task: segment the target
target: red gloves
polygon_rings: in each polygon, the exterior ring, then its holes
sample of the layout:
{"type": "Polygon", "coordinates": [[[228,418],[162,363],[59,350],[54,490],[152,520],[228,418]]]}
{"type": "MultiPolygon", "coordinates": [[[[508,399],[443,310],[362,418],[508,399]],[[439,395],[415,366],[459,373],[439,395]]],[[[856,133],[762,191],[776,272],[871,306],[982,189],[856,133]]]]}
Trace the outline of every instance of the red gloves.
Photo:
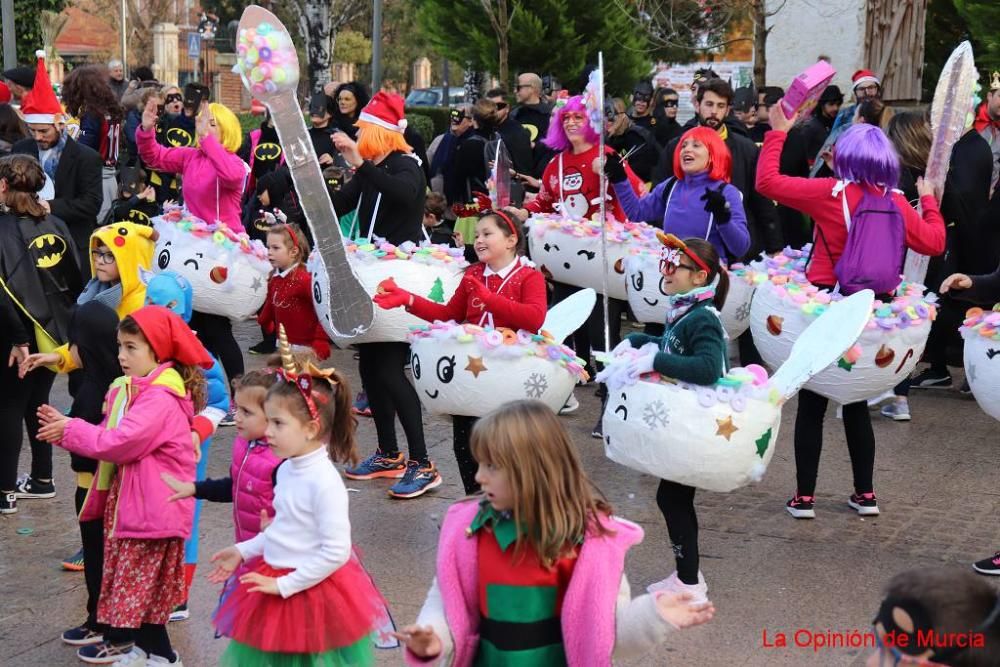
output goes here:
{"type": "Polygon", "coordinates": [[[474,279],[468,281],[470,286],[469,291],[469,298],[472,304],[472,307],[478,310],[488,309],[491,302],[497,295],[488,289],[485,284],[474,279]]]}
{"type": "Polygon", "coordinates": [[[379,284],[373,300],[378,306],[384,309],[391,309],[399,307],[412,305],[413,299],[413,294],[398,287],[392,278],[388,278],[379,284]]]}

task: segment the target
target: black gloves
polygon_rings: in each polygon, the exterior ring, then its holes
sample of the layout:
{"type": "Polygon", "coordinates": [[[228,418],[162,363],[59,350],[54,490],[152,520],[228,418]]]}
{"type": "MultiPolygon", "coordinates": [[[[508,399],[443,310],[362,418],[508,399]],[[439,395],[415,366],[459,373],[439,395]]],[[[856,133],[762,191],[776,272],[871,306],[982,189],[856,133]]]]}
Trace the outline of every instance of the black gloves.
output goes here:
{"type": "Polygon", "coordinates": [[[731,212],[730,205],[723,192],[727,184],[723,183],[716,189],[706,188],[705,192],[700,199],[705,202],[704,210],[712,215],[716,224],[725,224],[729,222],[731,218],[731,212]]]}
{"type": "Polygon", "coordinates": [[[624,164],[617,153],[612,153],[605,156],[604,169],[606,175],[611,183],[619,183],[627,180],[627,176],[624,164]]]}

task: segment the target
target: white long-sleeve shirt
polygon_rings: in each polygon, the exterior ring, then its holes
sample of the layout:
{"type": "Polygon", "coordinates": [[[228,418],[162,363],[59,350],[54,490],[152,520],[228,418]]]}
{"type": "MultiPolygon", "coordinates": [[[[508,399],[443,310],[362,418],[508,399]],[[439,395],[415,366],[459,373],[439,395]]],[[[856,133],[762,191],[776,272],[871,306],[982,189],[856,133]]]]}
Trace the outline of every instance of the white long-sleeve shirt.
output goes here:
{"type": "Polygon", "coordinates": [[[275,510],[274,520],[266,529],[253,538],[235,545],[245,560],[262,554],[267,564],[276,568],[289,568],[295,571],[276,579],[280,594],[285,598],[320,583],[348,561],[351,553],[351,541],[347,491],[324,447],[303,456],[290,458],[278,468],[273,505],[275,510]]]}

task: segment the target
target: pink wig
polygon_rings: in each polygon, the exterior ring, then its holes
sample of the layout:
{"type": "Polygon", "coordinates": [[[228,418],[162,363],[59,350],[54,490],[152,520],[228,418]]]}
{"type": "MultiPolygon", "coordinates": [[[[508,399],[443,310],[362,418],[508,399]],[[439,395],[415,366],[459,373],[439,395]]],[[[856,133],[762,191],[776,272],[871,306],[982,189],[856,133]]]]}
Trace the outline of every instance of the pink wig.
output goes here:
{"type": "MultiPolygon", "coordinates": [[[[589,118],[589,114],[583,102],[583,97],[578,95],[570,98],[565,105],[555,111],[551,118],[546,136],[542,143],[552,149],[561,152],[570,149],[571,144],[563,128],[563,118],[565,113],[570,112],[582,113],[589,118]]],[[[583,135],[586,141],[593,145],[598,145],[600,138],[588,121],[584,122],[583,135]]]]}

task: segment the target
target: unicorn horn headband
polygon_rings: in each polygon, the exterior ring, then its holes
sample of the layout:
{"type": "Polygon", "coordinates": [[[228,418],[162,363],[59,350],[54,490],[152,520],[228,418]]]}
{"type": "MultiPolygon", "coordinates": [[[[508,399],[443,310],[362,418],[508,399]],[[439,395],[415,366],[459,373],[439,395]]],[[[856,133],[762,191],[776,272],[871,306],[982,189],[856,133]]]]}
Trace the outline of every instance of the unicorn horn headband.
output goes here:
{"type": "Polygon", "coordinates": [[[306,402],[311,418],[315,420],[319,418],[317,403],[324,404],[328,403],[328,397],[313,390],[315,380],[326,382],[332,389],[339,384],[335,377],[335,368],[321,369],[315,366],[311,360],[306,362],[300,370],[294,358],[283,324],[279,324],[278,333],[278,344],[282,367],[276,371],[285,381],[294,384],[306,402]]]}

